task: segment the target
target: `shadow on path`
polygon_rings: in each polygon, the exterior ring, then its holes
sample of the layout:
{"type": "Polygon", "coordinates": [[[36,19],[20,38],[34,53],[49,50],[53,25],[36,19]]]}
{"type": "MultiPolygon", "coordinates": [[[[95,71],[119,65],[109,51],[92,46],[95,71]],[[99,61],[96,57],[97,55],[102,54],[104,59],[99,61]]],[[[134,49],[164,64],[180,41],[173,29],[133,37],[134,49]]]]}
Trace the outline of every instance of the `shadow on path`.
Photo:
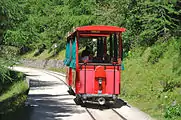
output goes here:
{"type": "Polygon", "coordinates": [[[117,108],[121,108],[123,106],[128,106],[126,102],[125,103],[122,99],[118,99],[115,104],[111,104],[111,103],[104,105],[100,105],[97,103],[95,103],[87,102],[82,105],[82,107],[96,109],[104,110],[105,109],[117,108]]]}
{"type": "MultiPolygon", "coordinates": [[[[31,94],[31,92],[29,92],[28,98],[26,102],[24,107],[11,114],[6,120],[61,120],[64,118],[70,117],[71,116],[76,113],[77,114],[85,112],[85,111],[78,110],[74,107],[76,106],[73,101],[69,94],[66,94],[62,93],[62,95],[60,90],[60,94],[53,95],[51,95],[55,93],[46,94],[31,94]]],[[[33,90],[39,90],[42,88],[44,88],[46,93],[46,88],[48,91],[47,87],[49,88],[57,87],[57,85],[60,85],[64,83],[62,83],[54,81],[41,81],[34,79],[32,80],[30,80],[30,91],[33,90]]]]}
{"type": "MultiPolygon", "coordinates": [[[[49,86],[53,87],[59,85],[64,85],[64,83],[62,83],[54,81],[46,81],[32,80],[30,78],[30,89],[35,87],[49,87],[49,86]]],[[[37,89],[38,89],[39,88],[37,88],[37,89]]]]}

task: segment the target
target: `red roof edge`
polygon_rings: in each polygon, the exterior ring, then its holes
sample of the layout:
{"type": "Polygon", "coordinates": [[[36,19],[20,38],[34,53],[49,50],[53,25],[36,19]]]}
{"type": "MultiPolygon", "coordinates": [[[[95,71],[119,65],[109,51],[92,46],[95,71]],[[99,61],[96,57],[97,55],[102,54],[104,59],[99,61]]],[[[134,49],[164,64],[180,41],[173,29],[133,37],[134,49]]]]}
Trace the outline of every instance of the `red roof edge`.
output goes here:
{"type": "Polygon", "coordinates": [[[103,31],[118,32],[124,32],[127,30],[124,28],[119,27],[115,26],[112,26],[100,25],[97,25],[93,26],[86,26],[78,27],[77,26],[76,31],[103,31]]]}

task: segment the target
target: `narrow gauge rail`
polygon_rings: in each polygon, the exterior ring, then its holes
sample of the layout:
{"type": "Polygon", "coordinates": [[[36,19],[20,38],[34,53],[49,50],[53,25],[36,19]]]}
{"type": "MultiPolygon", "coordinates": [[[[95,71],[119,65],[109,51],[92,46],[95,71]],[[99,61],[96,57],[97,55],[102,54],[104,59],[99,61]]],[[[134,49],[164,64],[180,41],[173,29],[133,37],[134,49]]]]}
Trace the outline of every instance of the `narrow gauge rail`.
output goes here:
{"type": "Polygon", "coordinates": [[[107,109],[103,110],[95,109],[86,108],[86,110],[89,114],[93,120],[108,120],[106,119],[113,120],[111,119],[116,120],[128,120],[116,111],[117,110],[111,109],[107,109]]]}
{"type": "Polygon", "coordinates": [[[114,109],[112,108],[113,111],[124,120],[128,120],[127,119],[114,109]]]}
{"type": "Polygon", "coordinates": [[[88,113],[93,120],[97,120],[96,119],[86,107],[87,114],[88,113]]]}

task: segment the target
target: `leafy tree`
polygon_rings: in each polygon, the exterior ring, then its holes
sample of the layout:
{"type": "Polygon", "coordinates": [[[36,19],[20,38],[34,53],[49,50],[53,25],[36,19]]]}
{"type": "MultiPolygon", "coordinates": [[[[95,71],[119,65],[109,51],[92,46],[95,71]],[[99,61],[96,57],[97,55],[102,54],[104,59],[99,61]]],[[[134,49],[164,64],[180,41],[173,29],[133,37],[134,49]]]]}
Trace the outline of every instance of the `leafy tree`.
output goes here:
{"type": "Polygon", "coordinates": [[[90,0],[46,0],[48,1],[40,0],[18,0],[20,1],[12,0],[1,0],[1,12],[5,12],[7,19],[7,30],[4,36],[4,44],[9,45],[15,46],[20,48],[24,47],[28,47],[32,49],[36,49],[41,47],[43,43],[47,49],[51,49],[53,44],[57,43],[61,45],[58,46],[66,45],[64,40],[67,33],[69,31],[74,27],[85,25],[99,24],[108,25],[113,25],[127,28],[127,32],[123,35],[124,39],[124,46],[128,52],[132,45],[138,45],[149,46],[153,44],[158,41],[167,41],[170,37],[179,35],[180,23],[180,1],[178,0],[169,1],[165,0],[164,1],[152,0],[90,0]]]}

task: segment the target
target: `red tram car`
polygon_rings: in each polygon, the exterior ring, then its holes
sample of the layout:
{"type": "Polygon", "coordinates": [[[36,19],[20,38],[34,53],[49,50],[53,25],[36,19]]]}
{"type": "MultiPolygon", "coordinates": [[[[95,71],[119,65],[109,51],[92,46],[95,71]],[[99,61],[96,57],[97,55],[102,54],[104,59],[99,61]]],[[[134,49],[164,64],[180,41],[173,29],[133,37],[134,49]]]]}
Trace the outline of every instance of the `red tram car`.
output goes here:
{"type": "Polygon", "coordinates": [[[122,52],[123,52],[122,48],[122,33],[127,29],[114,26],[83,26],[75,29],[75,31],[68,35],[67,39],[66,48],[66,57],[63,63],[67,66],[66,79],[67,84],[69,87],[69,93],[76,96],[75,100],[76,104],[81,104],[86,101],[90,101],[97,102],[101,105],[103,105],[108,102],[112,101],[114,102],[117,98],[120,93],[121,72],[122,52]]]}

